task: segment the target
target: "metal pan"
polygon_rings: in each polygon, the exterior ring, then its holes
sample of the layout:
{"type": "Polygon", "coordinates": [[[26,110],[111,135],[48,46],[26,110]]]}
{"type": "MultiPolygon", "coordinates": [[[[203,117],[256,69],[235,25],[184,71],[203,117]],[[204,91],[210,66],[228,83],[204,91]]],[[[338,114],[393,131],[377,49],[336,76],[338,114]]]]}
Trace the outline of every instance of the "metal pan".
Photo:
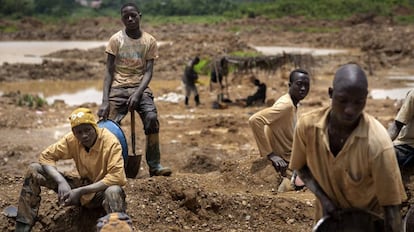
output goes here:
{"type": "Polygon", "coordinates": [[[384,224],[384,220],[379,216],[374,213],[365,210],[357,209],[344,209],[337,212],[336,217],[328,216],[323,218],[319,220],[315,226],[312,231],[315,232],[371,232],[381,232],[385,231],[384,224]]]}

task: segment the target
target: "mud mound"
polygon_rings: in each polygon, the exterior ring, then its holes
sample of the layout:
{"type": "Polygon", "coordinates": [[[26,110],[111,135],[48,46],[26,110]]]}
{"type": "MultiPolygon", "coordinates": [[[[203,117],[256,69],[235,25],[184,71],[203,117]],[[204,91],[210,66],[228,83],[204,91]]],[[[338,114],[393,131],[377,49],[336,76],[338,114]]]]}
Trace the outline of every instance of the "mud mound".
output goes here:
{"type": "Polygon", "coordinates": [[[44,79],[55,80],[80,80],[95,79],[102,78],[104,71],[104,65],[100,64],[84,62],[72,61],[67,61],[61,62],[45,60],[40,64],[10,64],[6,63],[1,66],[0,75],[0,81],[10,81],[33,80],[40,80],[44,79]]]}
{"type": "Polygon", "coordinates": [[[214,158],[205,155],[195,154],[194,153],[183,168],[184,173],[185,172],[190,172],[195,173],[202,174],[218,170],[219,168],[219,162],[214,160],[212,159],[214,158]]]}

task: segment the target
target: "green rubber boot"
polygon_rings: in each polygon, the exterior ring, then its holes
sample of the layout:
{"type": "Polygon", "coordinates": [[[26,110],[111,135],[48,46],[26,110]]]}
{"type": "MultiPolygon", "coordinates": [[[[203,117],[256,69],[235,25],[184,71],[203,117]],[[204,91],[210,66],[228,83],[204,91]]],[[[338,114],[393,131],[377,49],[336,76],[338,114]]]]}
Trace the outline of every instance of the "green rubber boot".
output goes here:
{"type": "Polygon", "coordinates": [[[30,232],[31,230],[31,225],[16,221],[16,225],[15,232],[30,232]]]}
{"type": "Polygon", "coordinates": [[[159,140],[159,135],[158,133],[156,134],[150,134],[146,136],[147,140],[146,146],[146,160],[149,167],[149,173],[151,177],[154,176],[169,176],[173,173],[171,169],[167,167],[163,167],[160,163],[160,159],[159,140]]]}

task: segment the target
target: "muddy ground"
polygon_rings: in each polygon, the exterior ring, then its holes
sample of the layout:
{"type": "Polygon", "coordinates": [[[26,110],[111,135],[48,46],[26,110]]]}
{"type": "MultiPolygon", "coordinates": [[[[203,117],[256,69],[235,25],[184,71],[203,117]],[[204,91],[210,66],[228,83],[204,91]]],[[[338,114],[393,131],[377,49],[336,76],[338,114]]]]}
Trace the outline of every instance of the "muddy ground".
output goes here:
{"type": "MultiPolygon", "coordinates": [[[[162,163],[172,168],[175,173],[170,177],[149,177],[147,167],[144,161],[138,179],[129,179],[126,189],[129,214],[137,231],[311,231],[313,223],[313,195],[308,190],[283,193],[276,192],[279,179],[270,165],[259,158],[258,151],[247,122],[250,115],[267,106],[241,107],[236,104],[229,104],[227,108],[218,110],[211,108],[216,95],[208,89],[208,76],[200,76],[204,85],[199,86],[202,104],[198,107],[184,107],[183,102],[175,103],[160,100],[156,102],[159,111],[162,163]]],[[[404,81],[389,81],[384,77],[397,70],[413,74],[412,63],[414,55],[414,25],[397,25],[390,19],[368,16],[358,16],[340,22],[307,20],[300,18],[288,18],[273,20],[261,18],[242,19],[214,25],[175,24],[148,26],[143,21],[144,29],[160,40],[170,42],[160,47],[160,57],[155,66],[153,80],[151,86],[157,98],[169,93],[181,94],[180,81],[184,64],[196,55],[209,59],[236,51],[251,51],[250,45],[300,46],[351,49],[349,54],[314,57],[311,67],[312,79],[310,95],[301,103],[299,113],[330,104],[327,92],[334,71],[339,65],[349,62],[359,62],[369,74],[370,88],[391,88],[404,86],[404,81]]],[[[26,165],[37,160],[39,152],[58,138],[62,131],[68,130],[66,117],[75,107],[58,102],[35,109],[27,106],[21,106],[17,103],[24,93],[9,92],[0,97],[0,195],[0,210],[10,205],[16,205],[26,165]]],[[[3,64],[0,69],[0,83],[47,79],[66,80],[102,79],[105,61],[104,47],[86,51],[78,50],[63,50],[49,56],[63,58],[63,62],[46,61],[41,64],[3,64]]],[[[46,25],[32,18],[27,18],[17,22],[0,20],[0,26],[14,25],[19,31],[0,34],[0,40],[105,40],[122,27],[117,19],[98,18],[60,26],[46,25]]],[[[81,211],[76,208],[62,208],[57,205],[56,194],[46,190],[42,194],[42,205],[34,231],[92,231],[95,220],[103,213],[99,211],[81,211]]],[[[269,104],[287,91],[287,78],[294,65],[288,64],[270,70],[253,69],[248,72],[231,73],[228,78],[229,98],[234,101],[252,94],[255,90],[248,80],[252,74],[267,83],[269,104]]],[[[365,110],[374,115],[387,127],[398,110],[399,102],[391,99],[374,100],[370,97],[365,110]]],[[[0,231],[13,231],[14,221],[0,214],[0,231]]],[[[137,135],[138,152],[143,152],[144,136],[138,124],[137,135]]],[[[122,127],[129,135],[129,119],[124,120],[122,127]]],[[[97,113],[98,105],[85,102],[84,106],[90,107],[97,113]]],[[[71,163],[63,163],[62,168],[68,167],[71,163]]]]}

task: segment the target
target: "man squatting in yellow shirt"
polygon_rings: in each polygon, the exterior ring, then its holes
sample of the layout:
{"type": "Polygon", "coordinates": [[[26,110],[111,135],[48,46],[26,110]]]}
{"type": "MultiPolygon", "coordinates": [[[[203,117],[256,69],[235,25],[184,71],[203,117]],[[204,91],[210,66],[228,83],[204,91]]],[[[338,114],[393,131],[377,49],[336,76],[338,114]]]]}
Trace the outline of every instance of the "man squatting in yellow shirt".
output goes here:
{"type": "MultiPolygon", "coordinates": [[[[286,171],[290,158],[294,129],[296,123],[297,113],[297,106],[300,101],[306,97],[309,91],[310,85],[309,75],[307,71],[300,69],[295,69],[290,73],[288,87],[289,85],[288,93],[282,96],[270,107],[262,110],[256,113],[249,118],[249,123],[256,141],[261,157],[267,157],[271,162],[276,171],[281,173],[282,177],[286,177],[286,171]]],[[[282,190],[279,186],[279,191],[285,191],[289,189],[282,190]]]]}
{"type": "Polygon", "coordinates": [[[125,212],[126,208],[125,194],[121,186],[125,185],[127,181],[124,169],[124,163],[122,155],[122,147],[118,140],[109,130],[102,128],[98,128],[93,115],[89,109],[83,108],[79,108],[72,112],[69,118],[71,124],[72,132],[67,134],[57,142],[51,145],[40,154],[39,163],[34,163],[30,164],[24,179],[23,187],[20,194],[16,222],[16,231],[30,231],[35,222],[39,210],[41,186],[54,190],[58,195],[58,199],[59,203],[65,206],[81,206],[93,208],[102,206],[108,214],[114,212],[125,212]],[[56,168],[56,162],[59,160],[73,159],[80,177],[68,177],[59,172],[56,168]]]}
{"type": "Polygon", "coordinates": [[[295,130],[291,157],[290,168],[297,171],[299,175],[306,185],[317,197],[316,212],[316,219],[329,215],[335,214],[337,209],[357,208],[371,211],[384,216],[385,222],[385,231],[402,232],[402,223],[400,211],[400,204],[407,199],[402,182],[399,168],[391,140],[384,126],[372,116],[363,112],[368,94],[368,83],[366,75],[362,68],[356,64],[347,64],[340,67],[335,74],[332,87],[328,88],[331,101],[330,106],[303,114],[299,120],[295,130]]]}

